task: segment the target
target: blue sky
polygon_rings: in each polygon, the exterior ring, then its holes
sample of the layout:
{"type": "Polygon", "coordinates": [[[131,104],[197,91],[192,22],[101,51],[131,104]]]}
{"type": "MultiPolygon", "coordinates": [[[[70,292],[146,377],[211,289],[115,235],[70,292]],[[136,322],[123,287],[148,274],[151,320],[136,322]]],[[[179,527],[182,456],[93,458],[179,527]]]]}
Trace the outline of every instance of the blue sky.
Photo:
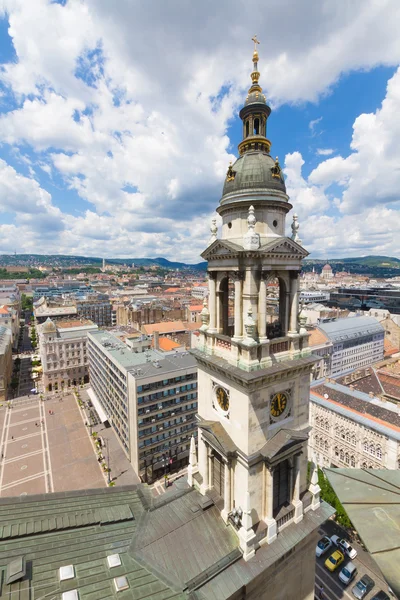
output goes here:
{"type": "Polygon", "coordinates": [[[250,83],[253,26],[249,14],[259,14],[261,81],[273,110],[268,123],[268,136],[272,143],[271,154],[279,156],[294,209],[299,214],[303,243],[315,258],[380,254],[399,256],[400,214],[399,194],[400,182],[397,115],[400,108],[399,39],[400,9],[394,0],[384,0],[385,10],[379,10],[373,0],[334,3],[324,0],[249,2],[221,0],[217,7],[208,0],[200,7],[177,0],[167,9],[163,2],[156,0],[157,10],[134,0],[120,0],[115,6],[104,0],[29,0],[0,0],[0,252],[62,253],[112,257],[159,256],[196,263],[209,238],[209,224],[219,200],[228,163],[236,156],[242,127],[237,115],[250,83]],[[288,15],[279,20],[277,9],[288,15]]]}

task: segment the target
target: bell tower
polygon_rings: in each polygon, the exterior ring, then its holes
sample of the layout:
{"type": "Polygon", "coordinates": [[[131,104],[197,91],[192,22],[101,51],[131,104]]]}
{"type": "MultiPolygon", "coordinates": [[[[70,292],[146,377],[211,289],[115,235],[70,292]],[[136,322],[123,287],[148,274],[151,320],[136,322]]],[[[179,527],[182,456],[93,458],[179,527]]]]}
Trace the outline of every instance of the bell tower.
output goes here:
{"type": "Polygon", "coordinates": [[[245,559],[250,559],[261,544],[273,542],[283,527],[303,519],[304,510],[315,509],[319,502],[308,502],[307,475],[308,408],[311,370],[315,362],[308,346],[308,334],[299,322],[299,277],[302,261],[308,254],[298,236],[299,225],[295,216],[291,239],[285,236],[285,217],[291,209],[279,160],[270,156],[271,143],[267,138],[267,121],[271,111],[259,83],[257,38],[254,37],[252,83],[240,114],[243,125],[243,138],[238,147],[239,157],[227,170],[222,196],[217,211],[222,219],[221,233],[213,220],[209,245],[201,256],[208,261],[209,295],[202,312],[202,324],[197,346],[193,351],[198,363],[198,462],[191,461],[189,481],[198,487],[201,493],[212,498],[221,511],[221,517],[236,530],[245,559]]]}

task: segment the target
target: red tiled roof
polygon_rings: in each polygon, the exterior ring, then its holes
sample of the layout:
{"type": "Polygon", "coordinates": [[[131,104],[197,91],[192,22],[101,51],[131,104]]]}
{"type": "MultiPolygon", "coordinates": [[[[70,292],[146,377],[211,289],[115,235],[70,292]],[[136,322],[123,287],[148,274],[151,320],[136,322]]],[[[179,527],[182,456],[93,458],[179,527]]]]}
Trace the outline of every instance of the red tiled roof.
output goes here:
{"type": "Polygon", "coordinates": [[[143,325],[144,333],[151,335],[158,331],[160,333],[173,333],[179,331],[185,331],[187,328],[182,321],[175,321],[171,322],[162,322],[151,324],[143,325]]]}
{"type": "Polygon", "coordinates": [[[176,348],[180,347],[180,344],[170,339],[165,337],[161,337],[160,339],[159,337],[159,349],[165,351],[170,351],[176,348]]]}
{"type": "Polygon", "coordinates": [[[193,306],[189,306],[188,309],[190,311],[201,311],[203,309],[203,305],[191,305],[193,306]]]}
{"type": "Polygon", "coordinates": [[[325,343],[329,341],[328,336],[318,328],[314,328],[307,331],[311,334],[309,338],[309,345],[310,347],[319,345],[325,343]]]}

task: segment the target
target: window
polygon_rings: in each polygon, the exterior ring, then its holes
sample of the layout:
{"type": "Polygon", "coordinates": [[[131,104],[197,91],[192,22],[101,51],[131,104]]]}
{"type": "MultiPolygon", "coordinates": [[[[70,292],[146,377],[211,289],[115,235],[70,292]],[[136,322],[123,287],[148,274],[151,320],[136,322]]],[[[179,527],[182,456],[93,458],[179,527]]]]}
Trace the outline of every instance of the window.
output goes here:
{"type": "Polygon", "coordinates": [[[347,452],[345,455],[345,463],[348,464],[349,464],[350,460],[349,454],[347,452]]]}
{"type": "Polygon", "coordinates": [[[343,450],[340,450],[340,460],[343,461],[344,459],[344,454],[343,450]]]}
{"type": "Polygon", "coordinates": [[[371,444],[369,448],[369,450],[370,454],[375,455],[375,449],[374,444],[371,444]]]}
{"type": "Polygon", "coordinates": [[[382,450],[380,446],[377,446],[376,449],[376,456],[380,461],[382,458],[382,450]]]}
{"type": "Polygon", "coordinates": [[[356,463],[355,462],[355,458],[353,454],[351,457],[351,467],[353,467],[354,468],[356,463]]]}

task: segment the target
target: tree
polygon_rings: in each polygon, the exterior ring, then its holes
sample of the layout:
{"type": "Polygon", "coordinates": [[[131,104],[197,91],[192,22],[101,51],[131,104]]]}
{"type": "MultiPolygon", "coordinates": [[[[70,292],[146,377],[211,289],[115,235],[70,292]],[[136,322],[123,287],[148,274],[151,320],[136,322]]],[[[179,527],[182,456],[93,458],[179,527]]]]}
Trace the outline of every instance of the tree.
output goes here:
{"type": "Polygon", "coordinates": [[[326,502],[332,506],[336,510],[336,514],[335,518],[338,523],[347,529],[355,529],[351,522],[347,514],[334,491],[323,471],[318,467],[318,483],[321,489],[321,498],[326,502]]]}

